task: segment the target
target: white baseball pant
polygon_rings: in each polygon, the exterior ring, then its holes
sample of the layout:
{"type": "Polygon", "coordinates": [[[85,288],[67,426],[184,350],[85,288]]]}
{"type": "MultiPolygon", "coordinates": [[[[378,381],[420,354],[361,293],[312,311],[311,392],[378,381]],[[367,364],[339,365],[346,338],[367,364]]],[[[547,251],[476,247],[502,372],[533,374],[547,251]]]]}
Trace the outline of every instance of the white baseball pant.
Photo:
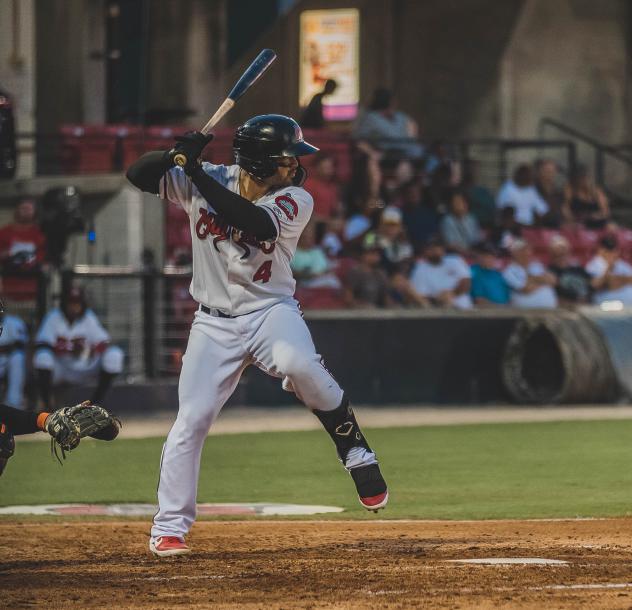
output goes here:
{"type": "Polygon", "coordinates": [[[94,382],[98,377],[99,372],[102,368],[106,373],[117,374],[122,373],[124,361],[124,353],[119,347],[110,345],[100,356],[93,358],[86,362],[82,362],[72,357],[66,356],[57,356],[49,349],[37,349],[32,363],[36,369],[52,370],[53,374],[53,384],[56,385],[63,382],[74,383],[94,382]]]}
{"type": "MultiPolygon", "coordinates": [[[[293,391],[310,409],[333,410],[341,404],[344,392],[322,363],[320,355],[316,353],[312,338],[295,301],[289,298],[268,308],[234,318],[221,318],[197,311],[192,326],[179,380],[179,411],[175,422],[169,433],[162,452],[158,493],[159,510],[155,516],[151,533],[153,537],[169,535],[183,537],[195,521],[198,478],[202,448],[210,427],[235,388],[243,371],[249,364],[253,364],[271,375],[282,378],[284,388],[293,391]]],[[[361,449],[366,464],[375,463],[375,455],[361,449]]]]}

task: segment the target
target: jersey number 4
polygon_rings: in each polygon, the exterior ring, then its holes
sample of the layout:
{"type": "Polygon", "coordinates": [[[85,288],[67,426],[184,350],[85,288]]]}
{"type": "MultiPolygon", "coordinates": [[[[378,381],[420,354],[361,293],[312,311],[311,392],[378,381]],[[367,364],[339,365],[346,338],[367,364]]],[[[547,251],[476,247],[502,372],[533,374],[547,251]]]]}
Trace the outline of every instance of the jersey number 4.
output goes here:
{"type": "Polygon", "coordinates": [[[254,275],[253,278],[253,282],[261,281],[263,283],[267,283],[270,279],[271,275],[271,271],[272,261],[268,260],[261,264],[261,265],[254,275]]]}

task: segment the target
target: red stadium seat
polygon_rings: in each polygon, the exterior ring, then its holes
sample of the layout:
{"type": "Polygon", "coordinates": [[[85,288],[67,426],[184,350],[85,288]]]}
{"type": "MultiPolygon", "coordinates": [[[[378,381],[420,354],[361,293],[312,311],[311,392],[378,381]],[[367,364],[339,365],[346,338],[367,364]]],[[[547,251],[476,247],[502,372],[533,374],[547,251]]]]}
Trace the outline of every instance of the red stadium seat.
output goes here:
{"type": "Polygon", "coordinates": [[[345,303],[340,289],[321,287],[323,288],[297,288],[295,296],[304,310],[313,309],[339,309],[345,307],[345,303]]]}

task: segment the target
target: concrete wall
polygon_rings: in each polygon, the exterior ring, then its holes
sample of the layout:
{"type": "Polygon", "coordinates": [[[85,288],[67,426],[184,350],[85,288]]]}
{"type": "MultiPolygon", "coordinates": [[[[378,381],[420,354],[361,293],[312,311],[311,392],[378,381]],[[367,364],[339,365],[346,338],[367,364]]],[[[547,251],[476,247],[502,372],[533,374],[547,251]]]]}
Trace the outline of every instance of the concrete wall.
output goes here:
{"type": "Polygon", "coordinates": [[[532,137],[537,133],[540,117],[548,116],[569,124],[604,142],[616,143],[626,140],[630,117],[629,94],[629,59],[627,49],[627,31],[630,18],[630,3],[625,0],[554,0],[528,0],[521,15],[503,58],[499,94],[502,111],[500,130],[501,135],[516,137],[532,137]]]}
{"type": "Polygon", "coordinates": [[[298,44],[300,11],[315,8],[357,7],[361,14],[361,99],[367,102],[374,87],[385,84],[397,92],[401,108],[417,120],[425,137],[536,137],[539,119],[545,115],[561,119],[610,143],[623,140],[631,120],[628,39],[630,3],[625,0],[408,0],[302,0],[257,41],[242,60],[230,68],[228,82],[232,82],[262,47],[271,46],[280,55],[273,69],[243,98],[227,120],[234,125],[255,113],[273,111],[298,114],[298,44]]]}

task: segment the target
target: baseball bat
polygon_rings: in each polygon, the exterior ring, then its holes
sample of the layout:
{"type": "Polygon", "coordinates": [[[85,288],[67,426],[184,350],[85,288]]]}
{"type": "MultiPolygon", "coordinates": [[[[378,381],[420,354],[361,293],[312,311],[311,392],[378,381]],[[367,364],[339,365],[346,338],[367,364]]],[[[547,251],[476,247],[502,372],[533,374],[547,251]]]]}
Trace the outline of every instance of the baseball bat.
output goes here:
{"type": "MultiPolygon", "coordinates": [[[[201,132],[206,135],[227,113],[244,94],[268,68],[276,58],[276,53],[270,49],[264,49],[259,54],[246,70],[245,70],[220,106],[204,126],[202,127],[201,132]]],[[[186,155],[179,153],[174,156],[174,162],[179,166],[184,166],[187,162],[186,155]]]]}

